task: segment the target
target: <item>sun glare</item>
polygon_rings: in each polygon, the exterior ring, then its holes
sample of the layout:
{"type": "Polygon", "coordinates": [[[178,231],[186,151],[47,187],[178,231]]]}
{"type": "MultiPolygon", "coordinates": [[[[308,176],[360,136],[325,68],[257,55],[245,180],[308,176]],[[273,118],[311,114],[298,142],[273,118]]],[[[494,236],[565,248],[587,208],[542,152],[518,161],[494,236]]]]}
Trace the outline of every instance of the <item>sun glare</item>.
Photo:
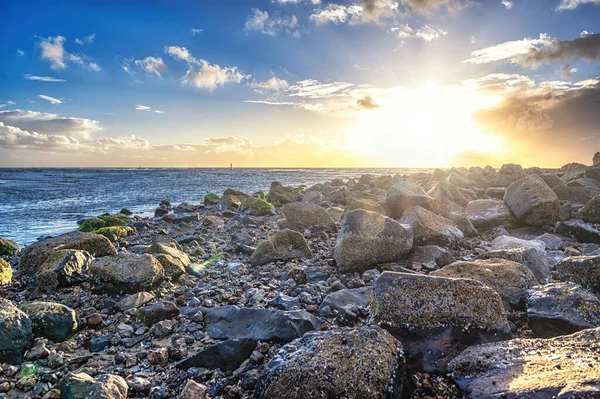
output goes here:
{"type": "Polygon", "coordinates": [[[347,135],[347,149],[369,159],[381,166],[426,167],[445,167],[451,164],[454,157],[463,152],[472,152],[489,154],[502,152],[502,144],[499,139],[482,133],[479,126],[472,120],[472,112],[492,105],[498,100],[461,87],[438,87],[435,82],[428,82],[420,88],[412,90],[398,89],[380,102],[380,108],[363,113],[359,122],[347,135]]]}

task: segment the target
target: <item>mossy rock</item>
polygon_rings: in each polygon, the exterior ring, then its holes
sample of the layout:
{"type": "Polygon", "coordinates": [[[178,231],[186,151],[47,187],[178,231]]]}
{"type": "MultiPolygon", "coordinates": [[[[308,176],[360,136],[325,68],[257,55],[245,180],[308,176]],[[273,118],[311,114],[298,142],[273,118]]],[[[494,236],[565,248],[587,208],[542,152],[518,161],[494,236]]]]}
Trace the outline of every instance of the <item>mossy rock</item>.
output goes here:
{"type": "Polygon", "coordinates": [[[206,205],[214,205],[218,204],[221,198],[219,195],[212,193],[208,193],[210,194],[206,194],[204,197],[203,203],[206,205]]]}
{"type": "Polygon", "coordinates": [[[13,271],[9,263],[0,258],[0,285],[3,285],[10,284],[12,279],[13,273],[13,271]]]}
{"type": "Polygon", "coordinates": [[[252,214],[257,216],[271,214],[274,209],[274,205],[265,200],[261,198],[248,198],[243,200],[241,204],[241,210],[248,210],[252,214]]]}
{"type": "Polygon", "coordinates": [[[19,248],[15,242],[13,241],[0,238],[0,256],[10,256],[19,251],[19,248]]]}
{"type": "Polygon", "coordinates": [[[266,200],[266,194],[262,191],[260,191],[254,194],[254,196],[258,198],[260,198],[264,200],[266,200]]]}
{"type": "Polygon", "coordinates": [[[94,232],[100,229],[108,227],[120,226],[124,226],[130,222],[130,218],[128,216],[121,214],[116,214],[114,215],[104,215],[97,217],[88,219],[83,222],[78,229],[79,231],[86,232],[94,232]]]}
{"type": "Polygon", "coordinates": [[[104,236],[113,241],[124,238],[131,235],[135,234],[136,230],[130,226],[112,226],[108,227],[104,227],[99,229],[95,231],[96,233],[104,236]]]}
{"type": "Polygon", "coordinates": [[[102,219],[98,218],[92,218],[86,220],[79,226],[78,231],[87,232],[92,232],[105,226],[105,222],[102,219]]]}
{"type": "Polygon", "coordinates": [[[241,206],[241,202],[239,198],[237,196],[229,194],[225,194],[221,198],[219,203],[225,207],[237,209],[241,206]]]}

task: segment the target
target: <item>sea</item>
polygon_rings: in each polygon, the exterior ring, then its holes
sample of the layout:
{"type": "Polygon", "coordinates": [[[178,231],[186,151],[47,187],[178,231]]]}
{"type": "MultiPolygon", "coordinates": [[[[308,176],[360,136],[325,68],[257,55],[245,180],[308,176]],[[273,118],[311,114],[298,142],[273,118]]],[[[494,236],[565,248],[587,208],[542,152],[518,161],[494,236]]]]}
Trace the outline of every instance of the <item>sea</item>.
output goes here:
{"type": "Polygon", "coordinates": [[[345,179],[368,174],[410,174],[426,170],[423,169],[243,169],[180,169],[164,168],[118,169],[114,168],[94,169],[53,169],[0,169],[0,237],[14,241],[22,247],[30,244],[43,237],[56,235],[76,229],[79,220],[108,212],[113,213],[126,208],[139,215],[152,216],[154,210],[163,199],[175,205],[182,202],[201,203],[205,194],[212,193],[221,194],[227,187],[249,193],[268,190],[272,181],[278,181],[285,185],[309,185],[337,178],[345,179]]]}

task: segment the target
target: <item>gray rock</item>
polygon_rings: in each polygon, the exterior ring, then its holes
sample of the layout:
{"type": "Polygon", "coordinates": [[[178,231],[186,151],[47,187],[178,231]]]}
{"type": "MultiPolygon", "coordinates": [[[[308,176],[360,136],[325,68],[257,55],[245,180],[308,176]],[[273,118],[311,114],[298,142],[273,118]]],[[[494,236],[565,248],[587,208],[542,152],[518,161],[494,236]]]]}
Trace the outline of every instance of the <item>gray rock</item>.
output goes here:
{"type": "Polygon", "coordinates": [[[333,232],[337,231],[337,227],[334,221],[327,211],[319,206],[308,202],[293,202],[285,205],[283,212],[291,229],[302,231],[306,229],[333,232]]]}
{"type": "Polygon", "coordinates": [[[363,210],[355,210],[346,213],[342,221],[334,250],[334,257],[338,269],[341,273],[354,272],[363,272],[381,263],[398,261],[408,254],[413,245],[413,234],[410,226],[403,225],[392,219],[376,213],[363,210]]]}
{"type": "Polygon", "coordinates": [[[268,202],[278,206],[284,205],[291,202],[296,201],[297,196],[292,188],[283,186],[281,183],[273,181],[271,184],[267,197],[268,202]]]}
{"type": "Polygon", "coordinates": [[[267,365],[258,379],[254,399],[297,399],[312,398],[316,399],[345,398],[377,399],[382,398],[403,398],[409,395],[409,382],[401,344],[385,331],[377,327],[371,326],[357,329],[345,328],[322,332],[312,332],[293,342],[284,346],[267,365]]]}
{"type": "Polygon", "coordinates": [[[596,293],[600,293],[600,255],[594,256],[580,256],[568,257],[558,262],[555,268],[554,277],[560,281],[569,282],[574,282],[596,293]]]}
{"type": "Polygon", "coordinates": [[[588,202],[585,205],[581,210],[582,218],[585,222],[592,223],[600,223],[600,196],[595,196],[588,202]]]}
{"type": "Polygon", "coordinates": [[[360,287],[362,288],[344,289],[331,293],[324,298],[320,306],[319,313],[321,316],[325,316],[325,309],[329,309],[334,315],[338,316],[339,324],[350,324],[355,321],[359,314],[365,313],[370,301],[372,294],[372,287],[360,287]]]}
{"type": "Polygon", "coordinates": [[[490,259],[494,258],[505,259],[515,262],[517,262],[527,267],[533,274],[538,282],[543,283],[547,281],[550,271],[550,266],[546,257],[536,248],[526,248],[523,247],[519,248],[502,250],[495,250],[487,252],[476,257],[476,259],[490,259]]]}
{"type": "Polygon", "coordinates": [[[548,338],[569,334],[588,328],[600,327],[600,302],[596,296],[575,283],[553,283],[534,287],[528,290],[526,295],[527,305],[528,324],[535,337],[548,338]]]}
{"type": "Polygon", "coordinates": [[[178,397],[178,399],[204,399],[208,391],[208,387],[202,384],[198,383],[191,379],[187,381],[181,393],[178,397]]]}
{"type": "Polygon", "coordinates": [[[208,346],[196,354],[178,363],[177,367],[186,370],[192,367],[201,367],[211,369],[220,369],[224,371],[232,371],[237,369],[245,360],[249,358],[256,346],[256,341],[251,339],[231,339],[208,346]]]}
{"type": "Polygon", "coordinates": [[[507,250],[519,248],[534,248],[544,254],[545,246],[544,242],[535,240],[526,240],[515,237],[504,235],[495,238],[492,242],[492,250],[507,250]]]}
{"type": "Polygon", "coordinates": [[[265,341],[272,340],[288,342],[301,336],[308,331],[320,328],[322,322],[317,318],[304,310],[294,311],[285,311],[249,308],[238,308],[234,306],[227,306],[208,309],[205,313],[206,330],[209,336],[214,339],[249,339],[265,341]]]}
{"type": "Polygon", "coordinates": [[[475,228],[482,230],[488,230],[501,226],[512,227],[516,222],[510,210],[502,200],[488,199],[478,199],[468,203],[465,212],[475,228]]]}
{"type": "Polygon", "coordinates": [[[563,239],[555,235],[547,233],[544,234],[539,236],[535,238],[535,240],[544,242],[546,249],[550,250],[554,250],[559,249],[559,248],[563,242],[563,239]]]}
{"type": "Polygon", "coordinates": [[[337,223],[341,222],[343,216],[345,212],[344,209],[337,207],[331,207],[326,209],[327,213],[331,216],[333,220],[337,223]]]}
{"type": "Polygon", "coordinates": [[[300,309],[301,307],[299,299],[296,297],[291,297],[284,294],[279,293],[276,298],[269,301],[268,304],[270,306],[276,307],[283,310],[291,310],[300,309]]]}
{"type": "Polygon", "coordinates": [[[465,237],[463,232],[455,225],[453,221],[442,216],[440,216],[426,209],[419,206],[412,206],[404,211],[402,218],[400,220],[401,223],[411,225],[413,229],[414,239],[414,244],[419,246],[430,245],[448,246],[465,237]]]}
{"type": "Polygon", "coordinates": [[[32,302],[22,307],[22,310],[31,318],[33,334],[37,337],[44,337],[56,342],[61,342],[71,337],[76,331],[78,327],[77,316],[74,310],[62,304],[50,302],[32,302]]]}
{"type": "Polygon", "coordinates": [[[424,268],[432,270],[445,266],[455,261],[453,257],[447,249],[433,245],[429,245],[427,246],[415,246],[412,251],[408,261],[408,267],[413,268],[424,268]]]}
{"type": "Polygon", "coordinates": [[[525,174],[525,173],[521,165],[515,164],[509,164],[511,163],[502,165],[498,172],[499,174],[508,175],[512,175],[521,176],[525,174]]]}
{"type": "Polygon", "coordinates": [[[559,199],[549,186],[538,175],[528,175],[510,185],[506,192],[504,201],[520,225],[539,226],[550,225],[557,221],[559,216],[559,199]]]}
{"type": "Polygon", "coordinates": [[[128,386],[125,380],[119,376],[107,374],[94,379],[89,375],[85,373],[68,373],[63,379],[60,385],[60,389],[61,399],[89,399],[93,398],[104,399],[127,399],[128,386]]]}
{"type": "Polygon", "coordinates": [[[401,180],[392,187],[387,194],[386,203],[392,217],[397,218],[401,217],[405,210],[413,205],[417,205],[427,209],[431,209],[433,200],[418,183],[408,180],[401,180]]]}
{"type": "Polygon", "coordinates": [[[598,397],[600,380],[600,362],[598,358],[597,349],[600,344],[600,328],[586,330],[570,335],[549,339],[518,339],[470,347],[449,363],[448,370],[463,391],[472,399],[515,399],[519,398],[538,399],[554,398],[561,399],[598,397]]]}
{"type": "Polygon", "coordinates": [[[18,364],[22,362],[22,356],[26,349],[30,347],[33,343],[32,325],[29,317],[15,306],[10,301],[0,298],[0,363],[18,364]]]}
{"type": "Polygon", "coordinates": [[[555,230],[557,234],[561,234],[572,237],[583,243],[593,243],[600,244],[600,231],[593,226],[581,220],[569,220],[557,223],[555,230]]]}
{"type": "Polygon", "coordinates": [[[35,279],[39,287],[47,291],[52,291],[59,287],[65,287],[80,283],[87,280],[87,269],[94,258],[86,251],[72,250],[60,250],[52,251],[46,260],[40,267],[35,279]]]}
{"type": "Polygon", "coordinates": [[[163,267],[152,255],[146,254],[142,255],[126,254],[118,255],[96,259],[92,262],[88,269],[90,278],[97,282],[104,284],[103,288],[112,291],[133,292],[150,289],[158,285],[163,279],[165,275],[163,267]]]}
{"type": "Polygon", "coordinates": [[[160,243],[156,243],[149,247],[146,253],[151,254],[159,261],[163,268],[167,277],[171,277],[172,279],[176,279],[180,276],[185,273],[187,267],[191,264],[191,260],[184,252],[160,243]]]}
{"type": "Polygon", "coordinates": [[[163,301],[141,308],[139,313],[140,317],[146,324],[146,325],[151,326],[163,320],[167,320],[176,317],[180,314],[180,310],[173,302],[167,301],[163,301]]]}
{"type": "Polygon", "coordinates": [[[435,372],[445,369],[446,364],[463,349],[476,343],[495,341],[511,337],[510,326],[500,296],[492,289],[477,281],[464,279],[454,279],[413,274],[385,272],[379,276],[373,287],[374,292],[371,311],[371,324],[377,324],[389,330],[395,336],[402,340],[410,364],[416,370],[435,372]]]}
{"type": "Polygon", "coordinates": [[[303,235],[299,232],[288,229],[278,230],[269,240],[259,242],[255,250],[250,257],[250,264],[253,266],[258,266],[277,261],[282,261],[303,258],[311,258],[312,254],[303,235]]]}

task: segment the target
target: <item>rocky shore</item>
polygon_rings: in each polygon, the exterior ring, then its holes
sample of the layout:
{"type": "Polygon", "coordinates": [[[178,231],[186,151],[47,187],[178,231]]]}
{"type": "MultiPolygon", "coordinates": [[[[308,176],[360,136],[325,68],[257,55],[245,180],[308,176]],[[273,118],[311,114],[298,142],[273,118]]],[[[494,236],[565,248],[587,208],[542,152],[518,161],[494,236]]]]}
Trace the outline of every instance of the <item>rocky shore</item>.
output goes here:
{"type": "Polygon", "coordinates": [[[600,165],[569,164],[554,170],[507,164],[497,170],[489,166],[443,170],[409,175],[367,175],[351,180],[336,179],[309,187],[287,187],[274,181],[267,193],[245,193],[230,189],[173,206],[166,198],[149,219],[127,211],[81,221],[78,231],[48,238],[21,249],[8,239],[0,239],[0,398],[258,398],[591,398],[600,396],[600,165]]]}

